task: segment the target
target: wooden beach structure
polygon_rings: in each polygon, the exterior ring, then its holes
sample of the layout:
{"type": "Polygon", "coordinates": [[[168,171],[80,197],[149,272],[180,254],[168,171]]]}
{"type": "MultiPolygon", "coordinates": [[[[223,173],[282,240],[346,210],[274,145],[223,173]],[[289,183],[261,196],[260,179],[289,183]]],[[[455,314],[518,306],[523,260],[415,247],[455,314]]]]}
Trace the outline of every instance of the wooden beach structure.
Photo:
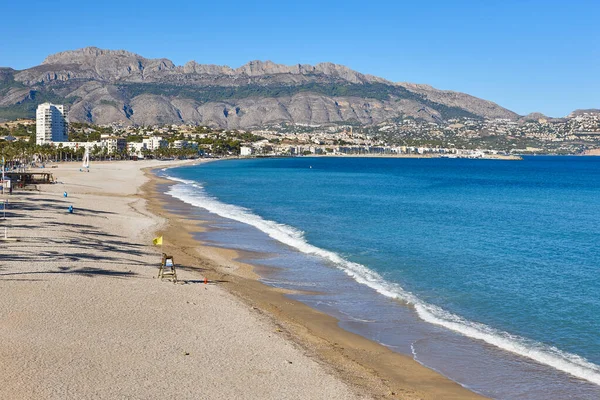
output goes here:
{"type": "Polygon", "coordinates": [[[164,278],[171,279],[175,283],[177,283],[177,276],[173,256],[168,255],[165,253],[162,254],[162,259],[159,270],[158,274],[158,278],[162,279],[164,278]]]}
{"type": "Polygon", "coordinates": [[[36,184],[49,184],[54,183],[54,179],[52,173],[40,172],[5,172],[5,179],[11,180],[13,187],[24,187],[25,185],[36,184]]]}

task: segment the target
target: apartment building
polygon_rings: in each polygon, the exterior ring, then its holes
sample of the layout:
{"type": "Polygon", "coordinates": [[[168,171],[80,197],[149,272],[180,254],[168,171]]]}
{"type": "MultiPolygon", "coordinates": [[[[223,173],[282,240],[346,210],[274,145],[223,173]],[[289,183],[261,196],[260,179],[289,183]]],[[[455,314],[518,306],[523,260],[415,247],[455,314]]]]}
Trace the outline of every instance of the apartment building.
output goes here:
{"type": "Polygon", "coordinates": [[[49,103],[44,103],[37,106],[36,117],[36,144],[39,145],[48,144],[56,142],[68,142],[68,127],[67,112],[64,105],[57,105],[49,103]]]}

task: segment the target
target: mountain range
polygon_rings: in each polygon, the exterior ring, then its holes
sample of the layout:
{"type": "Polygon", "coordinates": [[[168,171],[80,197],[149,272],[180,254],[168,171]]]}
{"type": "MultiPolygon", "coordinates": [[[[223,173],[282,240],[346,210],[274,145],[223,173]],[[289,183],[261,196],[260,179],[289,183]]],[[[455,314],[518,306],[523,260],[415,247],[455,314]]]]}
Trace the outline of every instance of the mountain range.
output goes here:
{"type": "Polygon", "coordinates": [[[105,50],[94,47],[62,52],[48,56],[40,65],[24,70],[0,67],[0,120],[34,116],[37,104],[47,101],[69,105],[69,121],[100,124],[119,123],[126,125],[193,124],[230,129],[260,127],[284,122],[304,124],[353,123],[368,125],[407,116],[434,122],[460,117],[520,119],[519,115],[492,102],[458,92],[438,90],[430,86],[410,83],[396,83],[377,77],[356,72],[344,66],[330,63],[286,66],[267,61],[252,61],[236,69],[225,66],[199,64],[193,60],[180,67],[167,59],[148,59],[125,50],[105,50]]]}

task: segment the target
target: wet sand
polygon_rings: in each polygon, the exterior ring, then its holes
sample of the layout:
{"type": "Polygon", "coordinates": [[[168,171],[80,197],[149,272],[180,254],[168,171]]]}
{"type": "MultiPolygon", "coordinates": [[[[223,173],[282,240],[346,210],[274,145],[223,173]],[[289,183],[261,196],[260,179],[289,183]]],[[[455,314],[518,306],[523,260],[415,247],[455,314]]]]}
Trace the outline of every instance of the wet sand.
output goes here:
{"type": "Polygon", "coordinates": [[[299,344],[313,357],[333,367],[342,380],[360,388],[377,398],[422,399],[460,399],[483,398],[418,363],[411,358],[392,351],[386,347],[340,328],[336,319],[285,296],[287,291],[265,285],[258,281],[258,277],[253,271],[253,267],[235,260],[247,259],[248,255],[234,250],[214,247],[195,240],[192,234],[208,228],[202,221],[184,219],[179,215],[165,211],[179,201],[163,194],[165,187],[173,182],[150,175],[150,182],[144,187],[151,211],[170,221],[169,237],[177,236],[176,242],[184,245],[172,250],[176,253],[180,251],[205,269],[204,273],[211,279],[221,281],[221,285],[251,307],[255,307],[270,317],[291,340],[299,344]]]}

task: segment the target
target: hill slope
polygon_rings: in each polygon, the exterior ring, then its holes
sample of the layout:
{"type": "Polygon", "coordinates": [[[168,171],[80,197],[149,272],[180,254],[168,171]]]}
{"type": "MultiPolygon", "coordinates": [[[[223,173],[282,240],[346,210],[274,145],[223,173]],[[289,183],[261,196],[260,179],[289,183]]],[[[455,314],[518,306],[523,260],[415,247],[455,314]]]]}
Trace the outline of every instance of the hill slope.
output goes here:
{"type": "Polygon", "coordinates": [[[21,71],[0,67],[0,118],[33,117],[36,105],[44,101],[62,102],[70,105],[70,120],[100,124],[116,122],[127,124],[149,125],[171,123],[187,123],[229,128],[249,128],[284,122],[310,124],[348,122],[368,125],[403,116],[410,116],[428,121],[444,120],[460,116],[479,118],[502,118],[517,119],[518,115],[491,102],[461,93],[437,90],[429,86],[404,83],[394,83],[381,78],[359,73],[343,66],[330,63],[286,66],[267,61],[253,61],[235,69],[226,66],[204,65],[191,61],[182,66],[177,66],[167,59],[150,59],[122,50],[104,50],[92,47],[63,52],[48,56],[41,65],[21,71]]]}

